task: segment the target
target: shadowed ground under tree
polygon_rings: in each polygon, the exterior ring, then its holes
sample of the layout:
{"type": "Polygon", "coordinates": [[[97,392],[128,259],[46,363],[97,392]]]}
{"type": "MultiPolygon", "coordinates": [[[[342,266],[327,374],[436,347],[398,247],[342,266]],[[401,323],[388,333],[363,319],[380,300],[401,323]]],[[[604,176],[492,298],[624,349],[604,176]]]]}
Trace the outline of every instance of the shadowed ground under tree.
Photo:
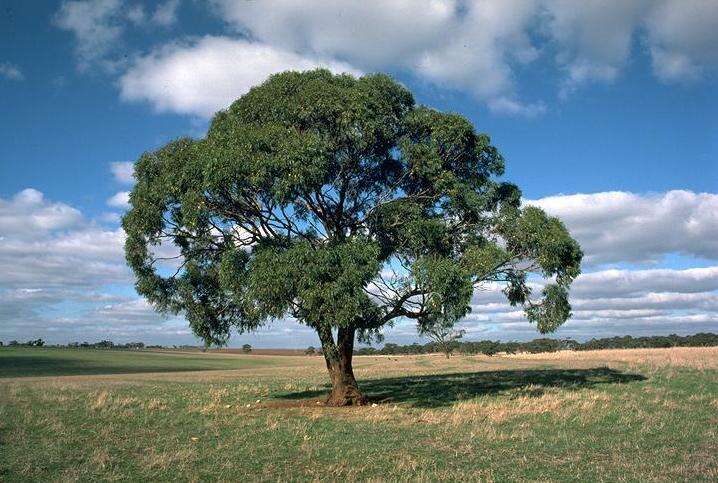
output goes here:
{"type": "MultiPolygon", "coordinates": [[[[589,389],[602,384],[627,383],[646,380],[644,376],[638,374],[626,373],[606,367],[584,369],[542,369],[489,371],[385,378],[361,381],[360,385],[370,401],[379,402],[405,403],[415,407],[433,408],[449,405],[455,402],[488,394],[498,394],[522,388],[530,388],[530,394],[537,397],[543,394],[543,388],[553,387],[568,390],[589,389]]],[[[289,393],[278,395],[278,399],[297,400],[315,398],[325,395],[326,391],[314,390],[289,393]]],[[[330,386],[326,385],[329,392],[330,386]]]]}

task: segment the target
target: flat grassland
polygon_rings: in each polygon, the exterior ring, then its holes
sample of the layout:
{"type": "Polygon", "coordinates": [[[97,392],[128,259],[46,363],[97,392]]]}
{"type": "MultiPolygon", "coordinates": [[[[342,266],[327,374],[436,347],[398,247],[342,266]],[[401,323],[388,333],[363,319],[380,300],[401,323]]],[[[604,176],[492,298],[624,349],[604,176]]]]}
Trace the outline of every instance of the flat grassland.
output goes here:
{"type": "Polygon", "coordinates": [[[718,348],[620,350],[505,356],[384,356],[355,358],[357,377],[374,404],[360,408],[326,408],[318,403],[327,390],[324,363],[320,357],[257,355],[0,348],[0,481],[95,480],[437,480],[707,480],[718,480],[718,348]]]}

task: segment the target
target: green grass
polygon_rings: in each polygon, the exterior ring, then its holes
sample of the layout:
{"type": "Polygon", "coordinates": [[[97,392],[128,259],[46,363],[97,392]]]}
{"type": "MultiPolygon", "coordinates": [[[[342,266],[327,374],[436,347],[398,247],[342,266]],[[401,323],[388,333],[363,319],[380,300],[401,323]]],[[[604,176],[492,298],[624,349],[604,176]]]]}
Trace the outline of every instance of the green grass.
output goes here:
{"type": "Polygon", "coordinates": [[[182,353],[139,351],[79,349],[38,348],[1,348],[0,353],[0,378],[15,377],[108,374],[221,370],[240,369],[275,365],[283,361],[280,359],[269,357],[244,357],[233,355],[220,355],[208,353],[182,353]]]}
{"type": "MultiPolygon", "coordinates": [[[[325,408],[311,403],[327,391],[321,358],[269,358],[276,367],[248,367],[242,363],[264,357],[238,356],[240,370],[41,379],[7,379],[0,383],[0,481],[95,480],[329,480],[542,480],[715,481],[718,476],[718,350],[690,350],[683,360],[659,350],[644,353],[609,351],[577,354],[561,360],[534,356],[509,358],[457,357],[448,360],[430,356],[357,359],[357,373],[363,388],[378,405],[359,408],[325,408]]],[[[212,358],[190,354],[176,360],[189,367],[212,358]]],[[[124,358],[125,353],[111,352],[102,356],[124,358]]],[[[168,362],[175,355],[158,355],[168,362]]]]}

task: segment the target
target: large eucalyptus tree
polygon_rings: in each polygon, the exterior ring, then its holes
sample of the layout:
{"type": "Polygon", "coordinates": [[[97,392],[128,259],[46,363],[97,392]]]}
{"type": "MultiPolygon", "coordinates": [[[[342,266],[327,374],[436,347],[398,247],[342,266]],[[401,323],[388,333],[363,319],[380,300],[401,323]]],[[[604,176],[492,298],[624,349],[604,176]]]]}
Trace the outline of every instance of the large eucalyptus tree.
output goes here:
{"type": "Polygon", "coordinates": [[[581,250],[560,221],[533,207],[521,207],[518,187],[496,179],[504,173],[504,160],[485,134],[479,134],[465,117],[416,105],[411,93],[386,75],[369,75],[359,78],[319,70],[276,74],[215,115],[205,139],[182,138],[141,156],[135,166],[136,184],[130,196],[131,208],[124,218],[127,259],[137,278],[136,289],[160,311],[184,314],[195,334],[209,343],[225,344],[232,330],[251,331],[272,320],[291,317],[317,331],[333,387],[327,403],[333,405],[364,404],[366,399],[359,389],[352,370],[353,342],[379,336],[382,328],[400,318],[414,319],[420,328],[451,324],[467,314],[475,287],[500,283],[510,304],[524,306],[527,318],[543,333],[552,331],[569,318],[568,286],[580,272],[581,250]],[[174,269],[162,268],[157,246],[170,242],[177,246],[179,255],[174,269]],[[549,279],[540,293],[533,298],[528,279],[531,273],[549,279]]]}

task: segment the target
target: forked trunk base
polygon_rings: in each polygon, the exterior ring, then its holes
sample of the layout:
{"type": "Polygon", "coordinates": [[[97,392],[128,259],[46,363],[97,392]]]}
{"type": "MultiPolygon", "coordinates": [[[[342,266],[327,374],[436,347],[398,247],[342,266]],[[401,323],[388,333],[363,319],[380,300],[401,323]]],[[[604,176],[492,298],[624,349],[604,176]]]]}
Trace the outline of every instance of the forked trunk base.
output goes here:
{"type": "Polygon", "coordinates": [[[353,372],[352,365],[353,348],[355,331],[353,327],[338,329],[337,342],[334,341],[331,331],[327,328],[318,329],[325,359],[332,385],[332,390],[326,401],[326,406],[359,406],[367,404],[367,399],[360,391],[353,372]]]}

